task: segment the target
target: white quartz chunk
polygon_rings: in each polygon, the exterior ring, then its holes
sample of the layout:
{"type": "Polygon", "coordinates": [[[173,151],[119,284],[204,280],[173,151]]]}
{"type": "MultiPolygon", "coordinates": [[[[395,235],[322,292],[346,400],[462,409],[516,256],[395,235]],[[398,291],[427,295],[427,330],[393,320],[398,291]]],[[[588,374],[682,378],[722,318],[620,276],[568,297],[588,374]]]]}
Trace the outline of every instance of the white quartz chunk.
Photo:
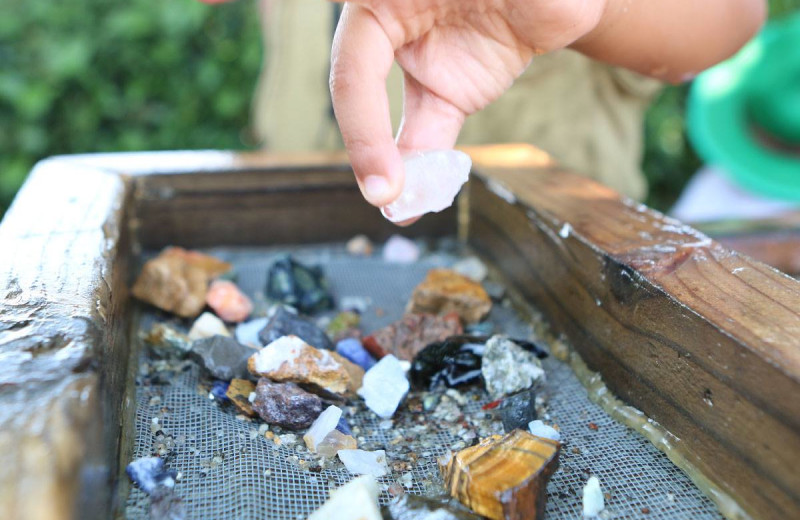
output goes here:
{"type": "Polygon", "coordinates": [[[311,452],[316,452],[319,445],[331,431],[335,429],[342,415],[342,410],[336,406],[331,405],[318,416],[309,429],[303,438],[308,448],[311,452]]]}
{"type": "Polygon", "coordinates": [[[405,181],[401,195],[391,203],[381,209],[383,216],[394,223],[431,212],[438,212],[450,207],[462,186],[468,179],[471,166],[471,159],[466,153],[452,150],[435,150],[409,154],[404,157],[405,181]]]}
{"type": "Polygon", "coordinates": [[[391,418],[398,406],[409,390],[409,385],[403,366],[393,354],[384,357],[369,370],[363,377],[362,387],[356,392],[364,399],[367,406],[380,417],[386,419],[391,418]]]}
{"type": "Polygon", "coordinates": [[[337,454],[349,472],[355,475],[371,475],[376,477],[380,477],[388,474],[389,470],[384,450],[368,451],[357,449],[345,449],[337,451],[337,454]]]}
{"type": "Polygon", "coordinates": [[[307,520],[382,520],[378,503],[378,498],[380,491],[375,478],[370,475],[365,475],[354,479],[341,487],[331,492],[331,498],[316,511],[309,516],[307,520]]]}
{"type": "Polygon", "coordinates": [[[583,517],[597,517],[604,508],[604,497],[600,485],[599,479],[595,476],[591,476],[587,482],[583,489],[583,517]]]}
{"type": "Polygon", "coordinates": [[[231,335],[223,321],[213,314],[209,312],[203,312],[196,320],[193,324],[188,334],[189,339],[193,341],[200,339],[211,337],[216,335],[227,336],[231,335]]]}
{"type": "Polygon", "coordinates": [[[554,428],[545,424],[540,420],[536,420],[529,422],[528,427],[531,434],[540,437],[550,439],[556,441],[560,441],[561,439],[560,433],[554,428]]]}
{"type": "Polygon", "coordinates": [[[488,269],[482,261],[476,257],[472,256],[458,261],[453,266],[453,270],[477,282],[482,282],[488,274],[488,269]]]}
{"type": "Polygon", "coordinates": [[[391,263],[412,263],[417,261],[420,255],[419,247],[414,241],[399,235],[394,234],[389,238],[383,247],[382,254],[384,261],[391,263]]]}

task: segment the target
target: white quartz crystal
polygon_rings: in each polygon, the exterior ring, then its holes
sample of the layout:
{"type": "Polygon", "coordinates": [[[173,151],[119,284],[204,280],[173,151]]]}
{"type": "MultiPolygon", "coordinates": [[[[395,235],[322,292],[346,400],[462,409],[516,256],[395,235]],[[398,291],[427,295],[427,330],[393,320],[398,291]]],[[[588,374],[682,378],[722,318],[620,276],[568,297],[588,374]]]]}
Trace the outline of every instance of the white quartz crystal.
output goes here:
{"type": "Polygon", "coordinates": [[[583,489],[583,517],[597,517],[604,508],[604,497],[600,485],[599,479],[595,476],[591,476],[587,482],[583,489]]]}
{"type": "Polygon", "coordinates": [[[227,336],[231,335],[223,321],[213,314],[209,312],[203,312],[196,320],[193,324],[188,334],[189,339],[193,341],[218,335],[227,336]]]}
{"type": "Polygon", "coordinates": [[[309,516],[307,520],[382,520],[378,502],[378,498],[380,491],[379,487],[374,477],[370,475],[365,475],[354,479],[341,487],[331,492],[331,498],[316,511],[309,516]]]}
{"type": "Polygon", "coordinates": [[[550,439],[556,441],[560,441],[561,437],[559,432],[554,428],[550,426],[545,424],[540,420],[536,420],[529,422],[528,427],[531,434],[540,437],[550,439]]]}
{"type": "Polygon", "coordinates": [[[420,250],[416,243],[409,239],[398,235],[392,235],[385,244],[382,251],[383,260],[390,263],[412,263],[417,261],[420,255],[420,250]]]}
{"type": "Polygon", "coordinates": [[[482,261],[476,257],[472,256],[458,261],[453,266],[453,270],[477,282],[482,282],[488,274],[488,269],[482,261]]]}
{"type": "Polygon", "coordinates": [[[331,431],[335,429],[342,415],[342,410],[336,406],[331,405],[318,416],[309,429],[303,438],[309,450],[313,452],[317,452],[317,447],[331,431]]]}
{"type": "Polygon", "coordinates": [[[367,406],[379,416],[385,419],[392,417],[398,406],[409,390],[409,383],[402,365],[395,356],[390,354],[384,357],[369,370],[363,377],[362,387],[356,392],[364,399],[367,406]]]}
{"type": "Polygon", "coordinates": [[[265,318],[259,318],[238,324],[235,330],[235,337],[238,342],[242,344],[257,347],[263,346],[258,336],[259,332],[267,325],[269,318],[263,317],[265,318]]]}
{"type": "Polygon", "coordinates": [[[385,450],[368,451],[357,449],[344,449],[338,451],[337,454],[349,472],[355,475],[371,475],[377,477],[381,477],[389,473],[385,450]]]}
{"type": "Polygon", "coordinates": [[[381,210],[384,217],[393,222],[399,222],[431,212],[439,212],[451,206],[462,185],[468,180],[471,164],[470,156],[462,152],[450,150],[434,150],[423,152],[415,152],[404,157],[405,177],[403,189],[399,197],[381,210]]]}

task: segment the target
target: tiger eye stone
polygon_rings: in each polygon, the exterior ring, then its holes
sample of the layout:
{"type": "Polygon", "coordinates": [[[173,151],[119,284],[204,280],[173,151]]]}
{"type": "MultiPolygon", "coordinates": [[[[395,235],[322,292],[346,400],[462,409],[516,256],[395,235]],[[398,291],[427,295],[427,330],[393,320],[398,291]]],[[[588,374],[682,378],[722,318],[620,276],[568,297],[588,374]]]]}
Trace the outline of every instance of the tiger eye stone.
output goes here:
{"type": "Polygon", "coordinates": [[[547,482],[558,466],[558,457],[561,446],[559,442],[535,436],[522,430],[515,430],[504,436],[497,435],[486,438],[478,445],[464,449],[444,460],[439,462],[447,490],[452,496],[477,513],[493,520],[531,520],[544,518],[547,482]]]}

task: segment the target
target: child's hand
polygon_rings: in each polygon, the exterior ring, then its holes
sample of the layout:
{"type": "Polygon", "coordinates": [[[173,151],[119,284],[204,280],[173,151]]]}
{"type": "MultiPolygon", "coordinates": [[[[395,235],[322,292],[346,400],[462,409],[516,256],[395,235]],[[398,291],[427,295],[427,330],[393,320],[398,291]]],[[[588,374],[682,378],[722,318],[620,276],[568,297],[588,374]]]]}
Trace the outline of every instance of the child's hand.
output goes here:
{"type": "Polygon", "coordinates": [[[357,0],[346,5],[336,33],[332,55],[331,87],[336,117],[358,181],[367,202],[381,207],[398,197],[403,185],[402,153],[410,150],[452,148],[466,116],[478,111],[500,96],[524,70],[534,55],[570,46],[592,57],[676,82],[732,54],[756,31],[764,17],[764,0],[647,0],[357,0]],[[391,64],[395,59],[405,72],[404,114],[396,145],[393,139],[385,83],[391,64]]]}

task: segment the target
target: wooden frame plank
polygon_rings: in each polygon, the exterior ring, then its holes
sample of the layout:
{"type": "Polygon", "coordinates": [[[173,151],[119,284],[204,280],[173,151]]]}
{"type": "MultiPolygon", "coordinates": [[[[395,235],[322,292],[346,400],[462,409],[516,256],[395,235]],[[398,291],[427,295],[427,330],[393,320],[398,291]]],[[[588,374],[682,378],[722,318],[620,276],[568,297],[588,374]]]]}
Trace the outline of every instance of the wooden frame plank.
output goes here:
{"type": "Polygon", "coordinates": [[[611,390],[665,427],[673,434],[676,448],[757,518],[786,518],[800,516],[800,389],[800,282],[724,247],[685,225],[626,199],[593,182],[555,167],[550,161],[534,160],[522,166],[499,167],[473,153],[479,178],[470,183],[469,242],[501,267],[528,300],[544,311],[556,334],[566,335],[592,370],[600,371],[611,390]]]}

